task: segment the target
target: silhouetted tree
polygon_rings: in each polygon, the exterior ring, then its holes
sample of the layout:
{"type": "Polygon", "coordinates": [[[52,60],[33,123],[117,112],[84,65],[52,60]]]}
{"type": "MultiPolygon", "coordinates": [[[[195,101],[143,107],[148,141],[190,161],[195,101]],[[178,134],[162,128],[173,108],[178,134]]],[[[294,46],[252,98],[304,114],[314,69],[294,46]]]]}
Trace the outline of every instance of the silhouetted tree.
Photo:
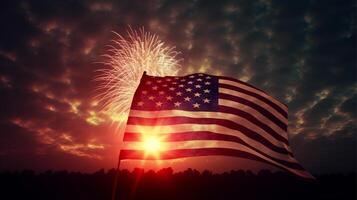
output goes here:
{"type": "MultiPolygon", "coordinates": [[[[201,173],[194,169],[188,169],[182,172],[174,173],[171,168],[165,168],[156,172],[151,170],[147,171],[136,167],[133,171],[121,170],[118,175],[117,199],[171,199],[175,200],[188,199],[272,199],[336,199],[340,200],[356,199],[356,173],[344,174],[334,174],[316,175],[317,181],[305,181],[283,172],[272,172],[268,170],[262,170],[255,174],[253,172],[240,170],[227,172],[220,174],[215,174],[206,170],[201,173]]],[[[31,199],[40,200],[69,200],[74,199],[79,200],[83,199],[88,200],[101,200],[110,199],[114,178],[117,170],[111,169],[106,172],[102,169],[91,174],[78,172],[58,171],[53,171],[49,170],[42,173],[36,173],[30,170],[25,170],[20,172],[16,172],[5,171],[0,173],[0,186],[1,190],[0,197],[1,200],[31,199]]]]}

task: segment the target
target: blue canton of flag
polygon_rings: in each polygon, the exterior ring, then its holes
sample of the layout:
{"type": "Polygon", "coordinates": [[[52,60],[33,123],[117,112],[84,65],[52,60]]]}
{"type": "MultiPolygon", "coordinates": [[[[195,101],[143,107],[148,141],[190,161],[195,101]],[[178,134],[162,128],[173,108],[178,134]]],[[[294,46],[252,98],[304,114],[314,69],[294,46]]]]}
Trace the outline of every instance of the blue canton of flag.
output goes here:
{"type": "Polygon", "coordinates": [[[132,109],[149,110],[166,110],[175,109],[191,111],[217,111],[218,107],[218,78],[215,76],[200,74],[193,74],[188,76],[178,77],[165,77],[143,76],[140,84],[135,94],[132,106],[132,109]]]}

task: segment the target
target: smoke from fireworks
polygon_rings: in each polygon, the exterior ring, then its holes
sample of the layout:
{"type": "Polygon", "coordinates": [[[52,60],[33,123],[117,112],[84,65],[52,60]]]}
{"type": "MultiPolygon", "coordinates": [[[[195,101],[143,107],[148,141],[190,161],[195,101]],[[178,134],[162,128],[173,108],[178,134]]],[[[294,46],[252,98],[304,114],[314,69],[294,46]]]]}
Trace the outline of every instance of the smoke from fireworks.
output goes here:
{"type": "Polygon", "coordinates": [[[97,97],[102,106],[104,112],[112,116],[116,116],[114,120],[115,121],[119,122],[119,126],[126,121],[133,96],[142,76],[144,71],[146,71],[148,75],[157,76],[176,76],[180,68],[179,60],[176,58],[178,54],[175,50],[175,48],[166,46],[156,35],[146,32],[143,28],[138,31],[132,30],[130,27],[125,37],[119,34],[115,33],[117,39],[113,40],[113,45],[109,46],[109,54],[104,55],[104,60],[103,64],[107,67],[104,69],[98,70],[99,73],[94,80],[99,81],[98,91],[101,92],[97,97]]]}

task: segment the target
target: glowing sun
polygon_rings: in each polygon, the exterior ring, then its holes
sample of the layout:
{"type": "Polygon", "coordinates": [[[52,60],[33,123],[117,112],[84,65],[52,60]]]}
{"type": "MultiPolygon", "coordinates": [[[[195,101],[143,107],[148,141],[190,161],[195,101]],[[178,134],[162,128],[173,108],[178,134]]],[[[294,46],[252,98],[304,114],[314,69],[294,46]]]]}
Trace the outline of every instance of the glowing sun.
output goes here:
{"type": "Polygon", "coordinates": [[[143,138],[143,148],[147,156],[149,155],[156,156],[154,157],[159,158],[160,152],[163,148],[163,143],[159,137],[153,136],[149,136],[151,137],[147,137],[143,138]]]}

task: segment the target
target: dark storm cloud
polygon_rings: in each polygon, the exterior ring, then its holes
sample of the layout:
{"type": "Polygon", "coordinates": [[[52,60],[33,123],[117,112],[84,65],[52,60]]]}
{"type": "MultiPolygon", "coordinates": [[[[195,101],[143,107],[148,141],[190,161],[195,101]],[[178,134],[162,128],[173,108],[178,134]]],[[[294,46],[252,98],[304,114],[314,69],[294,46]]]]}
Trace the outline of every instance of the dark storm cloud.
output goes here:
{"type": "Polygon", "coordinates": [[[341,111],[349,114],[351,117],[356,118],[357,102],[357,96],[355,93],[352,97],[343,102],[343,104],[341,106],[341,111]]]}
{"type": "MultiPolygon", "coordinates": [[[[332,136],[328,137],[325,136],[319,137],[313,140],[306,140],[302,134],[298,135],[292,140],[292,144],[298,146],[303,146],[303,148],[296,148],[294,152],[296,157],[300,160],[304,161],[304,166],[314,172],[319,173],[328,173],[332,171],[346,172],[347,171],[354,171],[356,167],[356,160],[352,158],[356,158],[356,153],[355,148],[356,144],[356,140],[355,136],[351,137],[345,131],[341,131],[341,132],[332,136]]],[[[356,129],[354,129],[352,134],[355,134],[356,129]]]]}
{"type": "Polygon", "coordinates": [[[23,129],[22,128],[12,124],[8,124],[2,123],[1,125],[2,129],[1,130],[5,132],[9,132],[12,134],[4,134],[4,133],[0,135],[1,139],[1,143],[0,154],[2,156],[9,154],[20,154],[20,155],[27,152],[27,153],[32,154],[34,153],[34,149],[38,144],[32,134],[28,134],[27,130],[23,129]],[[21,148],[17,147],[21,146],[21,148]]]}
{"type": "MultiPolygon", "coordinates": [[[[198,71],[235,77],[248,82],[268,92],[289,106],[289,129],[292,146],[302,164],[315,172],[324,171],[347,171],[355,169],[356,99],[356,3],[352,1],[307,1],[275,1],[271,0],[249,1],[144,1],[85,1],[68,0],[64,1],[34,1],[0,2],[0,82],[1,162],[12,156],[21,155],[18,160],[8,163],[7,167],[12,168],[31,167],[30,163],[26,163],[27,158],[34,157],[48,161],[55,156],[57,166],[72,167],[64,161],[68,159],[88,163],[100,157],[110,168],[116,156],[108,157],[118,151],[114,132],[107,118],[98,115],[99,107],[92,102],[93,90],[96,84],[92,80],[95,70],[102,66],[95,63],[105,51],[107,45],[114,36],[111,32],[125,33],[128,24],[135,28],[143,26],[169,44],[176,46],[184,60],[182,74],[198,71]],[[17,152],[27,152],[26,156],[17,152]]],[[[33,165],[32,167],[44,169],[46,166],[33,165]]]]}

